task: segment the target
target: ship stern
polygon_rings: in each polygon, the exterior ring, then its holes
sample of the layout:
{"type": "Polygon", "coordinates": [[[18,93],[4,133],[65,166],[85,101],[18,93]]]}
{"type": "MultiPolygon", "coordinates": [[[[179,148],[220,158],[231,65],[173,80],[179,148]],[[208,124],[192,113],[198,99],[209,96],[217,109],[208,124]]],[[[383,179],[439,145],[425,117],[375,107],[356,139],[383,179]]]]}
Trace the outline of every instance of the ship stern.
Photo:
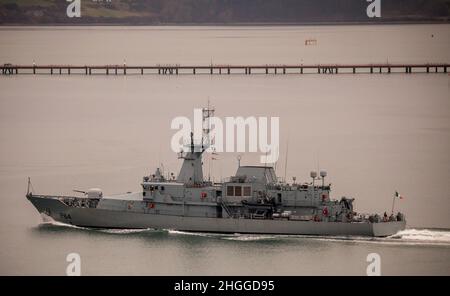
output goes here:
{"type": "Polygon", "coordinates": [[[372,225],[372,235],[375,237],[385,237],[393,235],[400,231],[404,230],[406,227],[406,221],[391,221],[393,222],[374,223],[370,224],[372,225]]]}

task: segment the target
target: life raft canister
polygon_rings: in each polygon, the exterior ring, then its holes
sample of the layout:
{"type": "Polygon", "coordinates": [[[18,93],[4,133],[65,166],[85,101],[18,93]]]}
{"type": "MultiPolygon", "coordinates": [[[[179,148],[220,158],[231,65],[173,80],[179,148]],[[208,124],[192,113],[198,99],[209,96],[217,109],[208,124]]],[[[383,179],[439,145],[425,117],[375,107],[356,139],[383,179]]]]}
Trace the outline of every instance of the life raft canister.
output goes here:
{"type": "Polygon", "coordinates": [[[324,216],[328,216],[328,210],[326,206],[322,211],[322,212],[324,216]]]}

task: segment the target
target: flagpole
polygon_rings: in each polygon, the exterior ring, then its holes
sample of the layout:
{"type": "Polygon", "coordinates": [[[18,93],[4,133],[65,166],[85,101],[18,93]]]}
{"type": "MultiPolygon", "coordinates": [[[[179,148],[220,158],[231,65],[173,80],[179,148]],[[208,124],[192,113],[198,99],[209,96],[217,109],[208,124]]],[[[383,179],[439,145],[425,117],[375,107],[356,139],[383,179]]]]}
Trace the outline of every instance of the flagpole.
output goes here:
{"type": "Polygon", "coordinates": [[[391,213],[393,216],[394,212],[394,208],[395,204],[396,194],[394,194],[393,199],[392,208],[391,213]]]}
{"type": "Polygon", "coordinates": [[[31,181],[30,183],[30,177],[28,177],[27,193],[26,196],[28,197],[30,193],[30,185],[31,181]]]}

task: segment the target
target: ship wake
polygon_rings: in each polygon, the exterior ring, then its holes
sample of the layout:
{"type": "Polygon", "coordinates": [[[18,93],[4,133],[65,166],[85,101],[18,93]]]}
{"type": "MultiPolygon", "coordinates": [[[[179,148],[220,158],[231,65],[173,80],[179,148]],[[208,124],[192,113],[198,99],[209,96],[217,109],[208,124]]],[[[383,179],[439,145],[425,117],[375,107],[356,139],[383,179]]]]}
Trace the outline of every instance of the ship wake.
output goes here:
{"type": "Polygon", "coordinates": [[[407,229],[402,231],[401,231],[396,234],[389,237],[389,238],[394,239],[399,239],[403,241],[420,242],[440,243],[445,244],[450,244],[450,230],[443,230],[421,229],[407,229]]]}
{"type": "Polygon", "coordinates": [[[384,238],[359,236],[328,236],[306,235],[275,235],[253,234],[241,234],[237,233],[231,234],[215,233],[193,232],[189,232],[173,230],[168,230],[168,234],[176,235],[193,236],[209,238],[221,239],[229,241],[246,242],[261,241],[302,240],[308,240],[306,239],[334,242],[345,242],[378,244],[401,245],[446,245],[450,246],[450,230],[418,229],[407,229],[397,233],[397,234],[384,238]]]}

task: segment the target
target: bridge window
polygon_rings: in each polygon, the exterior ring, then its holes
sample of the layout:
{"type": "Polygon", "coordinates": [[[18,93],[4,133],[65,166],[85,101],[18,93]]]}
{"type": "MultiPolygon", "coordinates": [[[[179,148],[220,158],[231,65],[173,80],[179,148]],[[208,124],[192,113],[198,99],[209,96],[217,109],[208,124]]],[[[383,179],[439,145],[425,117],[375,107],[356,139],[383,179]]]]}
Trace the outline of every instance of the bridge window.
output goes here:
{"type": "Polygon", "coordinates": [[[243,196],[251,196],[251,187],[249,186],[244,186],[243,189],[244,189],[243,192],[243,196]]]}
{"type": "Polygon", "coordinates": [[[234,186],[227,186],[227,195],[230,196],[234,196],[234,186]]]}
{"type": "Polygon", "coordinates": [[[240,186],[235,186],[235,196],[242,196],[242,187],[240,186]]]}

